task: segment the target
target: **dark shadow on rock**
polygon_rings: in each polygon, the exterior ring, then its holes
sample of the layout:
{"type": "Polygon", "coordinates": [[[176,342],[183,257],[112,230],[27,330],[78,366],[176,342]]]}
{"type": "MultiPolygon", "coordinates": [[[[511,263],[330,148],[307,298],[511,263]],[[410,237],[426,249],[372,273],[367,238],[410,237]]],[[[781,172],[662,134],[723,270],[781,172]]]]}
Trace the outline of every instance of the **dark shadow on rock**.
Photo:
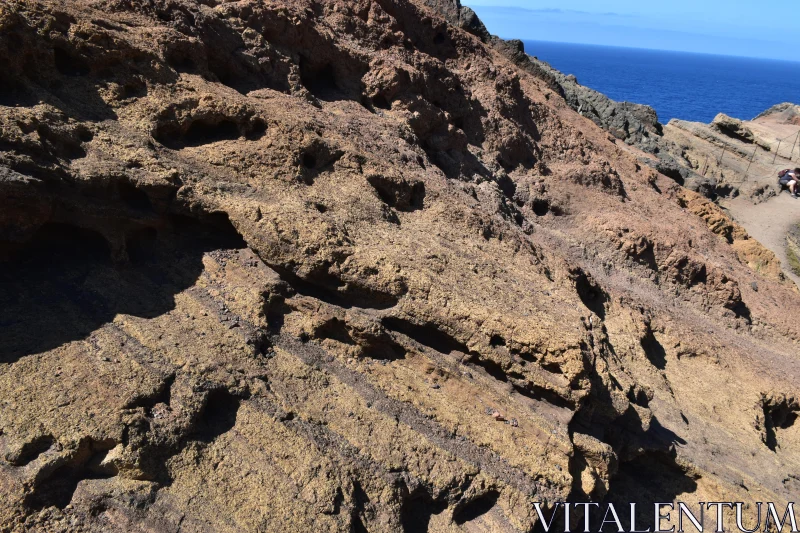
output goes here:
{"type": "Polygon", "coordinates": [[[328,54],[324,57],[312,56],[300,56],[299,66],[301,83],[314,97],[321,101],[330,102],[348,100],[361,102],[364,91],[363,83],[361,79],[369,68],[357,59],[329,44],[328,54]]]}
{"type": "Polygon", "coordinates": [[[219,389],[209,393],[205,406],[189,439],[205,443],[211,443],[218,437],[232,429],[235,424],[238,411],[241,404],[241,399],[231,394],[226,389],[219,389]]]}
{"type": "Polygon", "coordinates": [[[302,175],[301,180],[308,185],[313,185],[315,181],[320,175],[333,170],[335,165],[344,155],[343,151],[333,148],[324,142],[317,141],[304,148],[298,159],[302,175]]]}
{"type": "Polygon", "coordinates": [[[457,351],[465,353],[470,353],[469,348],[464,344],[445,331],[441,329],[434,324],[424,323],[416,323],[404,318],[394,317],[385,317],[382,321],[383,325],[387,330],[397,332],[407,336],[418,343],[433,350],[447,355],[453,351],[457,351]]]}
{"type": "Polygon", "coordinates": [[[601,319],[605,319],[606,311],[605,305],[611,300],[609,296],[590,275],[579,268],[575,268],[570,273],[578,295],[585,306],[591,311],[598,315],[601,319]]]}
{"type": "Polygon", "coordinates": [[[735,313],[738,318],[743,318],[748,324],[752,324],[752,314],[748,306],[742,301],[738,300],[733,302],[727,307],[735,313]]]}
{"type": "Polygon", "coordinates": [[[241,396],[233,394],[225,388],[214,388],[203,391],[204,385],[194,388],[196,394],[207,394],[201,408],[191,415],[191,423],[177,430],[153,423],[152,420],[141,419],[127,429],[123,443],[137,442],[140,458],[139,466],[144,473],[146,478],[158,484],[160,488],[171,486],[174,480],[168,464],[170,458],[191,446],[200,451],[233,429],[236,424],[239,410],[243,402],[249,399],[248,393],[241,396]]]}
{"type": "Polygon", "coordinates": [[[400,520],[404,533],[416,533],[427,532],[429,529],[429,524],[432,516],[437,515],[444,511],[447,507],[446,502],[436,502],[431,500],[429,494],[426,493],[419,495],[413,495],[404,501],[401,507],[400,514],[400,520]]]}
{"type": "Polygon", "coordinates": [[[280,264],[269,264],[268,266],[277,272],[283,281],[287,283],[295,293],[317,299],[327,303],[348,309],[355,307],[370,309],[384,310],[397,306],[400,297],[392,294],[375,290],[367,286],[357,285],[353,283],[348,284],[329,272],[316,272],[312,275],[302,278],[280,264]]]}
{"type": "MultiPolygon", "coordinates": [[[[629,406],[625,412],[618,416],[611,416],[607,405],[601,398],[606,395],[607,391],[598,394],[597,399],[587,406],[583,406],[570,424],[570,431],[584,433],[610,445],[615,450],[621,464],[645,452],[671,453],[675,445],[685,445],[686,441],[672,431],[662,426],[654,415],[647,423],[642,420],[638,412],[633,406],[629,406]]],[[[612,400],[608,395],[608,402],[612,400]]]]}
{"type": "Polygon", "coordinates": [[[353,488],[352,495],[353,508],[351,512],[351,525],[350,529],[351,533],[367,533],[368,530],[364,524],[362,518],[366,513],[371,504],[370,498],[363,488],[361,484],[358,480],[353,480],[353,488]]]}
{"type": "Polygon", "coordinates": [[[467,503],[456,510],[453,515],[453,520],[455,524],[460,526],[478,519],[487,513],[491,511],[496,504],[499,498],[499,493],[496,491],[491,491],[478,498],[467,503]]]}
{"type": "Polygon", "coordinates": [[[34,238],[0,265],[0,363],[12,363],[24,356],[50,350],[71,341],[82,339],[120,313],[151,319],[175,308],[174,295],[194,284],[203,270],[202,257],[205,252],[218,249],[243,248],[244,242],[227,219],[223,217],[210,222],[174,218],[158,231],[154,229],[132,235],[128,240],[130,263],[121,266],[112,262],[110,246],[99,233],[67,225],[48,224],[41,228],[34,238]]]}
{"type": "Polygon", "coordinates": [[[86,437],[80,443],[77,451],[72,458],[66,460],[52,472],[36,480],[33,487],[27,492],[24,501],[25,506],[32,510],[40,510],[52,507],[63,509],[70,503],[79,483],[84,480],[97,479],[107,479],[115,476],[118,472],[114,466],[103,464],[109,451],[116,445],[113,440],[95,441],[86,437]]]}
{"type": "Polygon", "coordinates": [[[761,405],[764,416],[764,442],[771,451],[775,452],[780,445],[777,433],[777,429],[787,429],[793,426],[797,420],[800,413],[800,406],[797,399],[780,396],[774,397],[762,396],[761,405]]]}
{"type": "Polygon", "coordinates": [[[569,468],[574,481],[569,502],[599,501],[612,502],[627,509],[629,502],[644,504],[637,506],[637,511],[649,506],[650,512],[638,519],[637,527],[644,530],[647,526],[645,520],[652,512],[652,502],[672,502],[678,495],[696,490],[698,477],[676,462],[676,445],[686,445],[685,440],[661,424],[654,415],[644,419],[640,413],[645,412],[629,404],[624,412],[619,412],[612,397],[612,389],[620,389],[612,375],[608,384],[594,370],[590,376],[592,383],[592,393],[580,407],[570,423],[569,428],[573,441],[577,443],[576,434],[588,435],[611,447],[616,457],[609,463],[610,481],[607,493],[584,494],[581,481],[583,473],[592,471],[592,462],[596,460],[591,454],[585,455],[577,444],[569,468]]]}
{"type": "Polygon", "coordinates": [[[613,503],[619,511],[629,511],[622,516],[625,525],[630,519],[629,510],[631,502],[636,504],[636,528],[642,530],[653,527],[653,502],[672,502],[682,494],[695,492],[698,476],[687,473],[685,469],[677,463],[673,454],[662,452],[648,452],[632,460],[621,464],[617,473],[611,480],[608,493],[602,504],[613,503]]]}
{"type": "Polygon", "coordinates": [[[666,366],[666,353],[665,349],[655,336],[653,332],[649,328],[646,336],[642,339],[640,343],[648,359],[654,366],[660,370],[664,370],[666,366]]]}
{"type": "Polygon", "coordinates": [[[400,211],[412,211],[423,209],[426,192],[424,182],[420,181],[414,181],[395,177],[372,174],[367,177],[367,181],[373,188],[381,200],[387,205],[400,211]]]}

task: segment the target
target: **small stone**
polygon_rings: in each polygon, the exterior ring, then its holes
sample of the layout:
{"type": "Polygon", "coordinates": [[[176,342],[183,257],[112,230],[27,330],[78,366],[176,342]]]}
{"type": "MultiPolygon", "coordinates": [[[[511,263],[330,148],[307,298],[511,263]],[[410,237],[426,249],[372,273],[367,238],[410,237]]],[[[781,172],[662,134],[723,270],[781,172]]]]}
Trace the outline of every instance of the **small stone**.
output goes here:
{"type": "Polygon", "coordinates": [[[436,384],[434,384],[430,387],[433,389],[440,389],[440,385],[436,384]]]}
{"type": "Polygon", "coordinates": [[[751,283],[751,288],[752,286],[753,291],[758,292],[759,288],[758,283],[754,281],[754,282],[751,283]]]}

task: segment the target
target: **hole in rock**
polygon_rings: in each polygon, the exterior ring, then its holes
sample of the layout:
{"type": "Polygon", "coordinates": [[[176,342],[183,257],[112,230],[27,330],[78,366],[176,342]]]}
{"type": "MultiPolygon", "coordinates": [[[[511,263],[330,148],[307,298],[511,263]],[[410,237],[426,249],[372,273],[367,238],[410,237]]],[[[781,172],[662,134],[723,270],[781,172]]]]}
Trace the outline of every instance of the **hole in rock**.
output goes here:
{"type": "Polygon", "coordinates": [[[307,169],[314,169],[317,165],[317,159],[313,154],[309,153],[305,153],[302,157],[302,165],[307,169]]]}
{"type": "Polygon", "coordinates": [[[86,143],[93,141],[94,135],[90,130],[86,129],[79,129],[77,133],[78,133],[78,138],[81,142],[86,143]]]}
{"type": "Polygon", "coordinates": [[[417,533],[429,531],[429,525],[432,517],[440,514],[446,510],[447,506],[447,502],[437,502],[432,500],[429,494],[425,493],[418,495],[413,495],[403,501],[400,511],[400,520],[403,533],[417,533]]]}
{"type": "Polygon", "coordinates": [[[382,324],[389,330],[403,334],[422,345],[444,354],[448,354],[454,351],[459,351],[465,353],[469,353],[467,346],[445,332],[432,325],[427,324],[419,325],[405,319],[393,317],[386,317],[382,319],[382,324]]]}
{"type": "Polygon", "coordinates": [[[186,130],[182,131],[180,127],[173,123],[163,125],[158,128],[154,135],[157,141],[168,148],[177,149],[188,147],[195,147],[222,141],[237,140],[240,136],[240,130],[238,125],[231,120],[214,121],[203,119],[197,119],[192,122],[186,130]]]}
{"type": "Polygon", "coordinates": [[[278,265],[270,265],[279,275],[287,283],[299,294],[317,299],[330,304],[345,308],[351,308],[356,307],[382,310],[396,306],[398,302],[398,297],[392,294],[379,292],[368,287],[344,284],[339,278],[326,273],[320,273],[308,279],[301,278],[292,272],[278,265]]]}
{"type": "Polygon", "coordinates": [[[492,378],[505,383],[509,381],[508,376],[503,369],[502,365],[492,360],[484,359],[478,359],[474,361],[474,363],[484,369],[492,378]]]}
{"type": "Polygon", "coordinates": [[[549,202],[543,199],[537,199],[532,202],[532,208],[536,216],[542,217],[546,215],[550,209],[549,202]]]}
{"type": "Polygon", "coordinates": [[[549,362],[551,363],[546,363],[542,365],[542,368],[547,371],[556,374],[563,374],[563,372],[560,365],[559,364],[554,362],[549,362]]]}
{"type": "Polygon", "coordinates": [[[391,105],[384,95],[380,94],[372,98],[372,104],[375,108],[385,110],[391,110],[391,105]]]}
{"type": "Polygon", "coordinates": [[[423,208],[426,194],[425,184],[420,181],[410,182],[404,179],[387,177],[379,175],[369,175],[367,180],[374,189],[382,201],[390,207],[396,208],[400,211],[411,211],[418,210],[423,208]]]}
{"type": "Polygon", "coordinates": [[[453,515],[453,521],[460,526],[476,520],[492,510],[497,503],[500,494],[494,490],[480,497],[467,503],[455,511],[453,515]]]}
{"type": "Polygon", "coordinates": [[[764,417],[764,421],[766,438],[765,443],[770,450],[775,452],[779,446],[777,431],[779,429],[787,429],[793,426],[800,414],[800,407],[797,402],[784,398],[778,401],[762,400],[762,406],[764,417]]]}
{"type": "Polygon", "coordinates": [[[130,261],[134,264],[141,264],[153,258],[156,252],[157,246],[157,231],[153,228],[143,228],[130,234],[126,238],[126,249],[130,261]]]}
{"type": "Polygon", "coordinates": [[[318,338],[335,340],[344,344],[352,345],[356,344],[347,330],[346,324],[340,320],[335,318],[325,323],[316,329],[315,334],[318,338]]]}
{"type": "Polygon", "coordinates": [[[184,135],[184,141],[187,146],[197,146],[222,141],[239,139],[240,133],[238,125],[232,121],[228,120],[223,120],[216,123],[212,123],[201,120],[197,120],[192,123],[184,135]]]}
{"type": "Polygon", "coordinates": [[[333,65],[329,63],[319,67],[311,66],[309,61],[305,58],[301,58],[300,66],[301,76],[301,83],[308,91],[321,100],[328,100],[333,99],[339,94],[339,89],[336,72],[333,65]]]}
{"type": "Polygon", "coordinates": [[[268,128],[267,124],[264,120],[260,119],[255,119],[252,123],[249,131],[247,135],[247,140],[256,140],[262,137],[266,132],[268,128]]]}
{"type": "Polygon", "coordinates": [[[602,319],[605,319],[606,310],[605,306],[610,300],[608,294],[600,288],[592,278],[581,269],[575,269],[573,272],[573,277],[578,295],[586,307],[602,319]]]}
{"type": "Polygon", "coordinates": [[[494,347],[506,346],[506,340],[500,335],[496,334],[491,336],[490,341],[490,345],[494,347]]]}
{"type": "Polygon", "coordinates": [[[63,75],[72,77],[79,76],[86,76],[91,70],[88,64],[82,59],[60,48],[54,48],[54,60],[57,71],[63,75]]]}
{"type": "Polygon", "coordinates": [[[131,183],[126,181],[120,181],[118,184],[118,191],[121,201],[134,210],[145,211],[152,211],[153,208],[149,198],[146,193],[131,183]]]}
{"type": "Polygon", "coordinates": [[[221,389],[209,393],[205,406],[192,432],[191,437],[202,442],[209,443],[233,428],[236,422],[237,414],[241,404],[241,400],[231,394],[227,390],[221,389]]]}

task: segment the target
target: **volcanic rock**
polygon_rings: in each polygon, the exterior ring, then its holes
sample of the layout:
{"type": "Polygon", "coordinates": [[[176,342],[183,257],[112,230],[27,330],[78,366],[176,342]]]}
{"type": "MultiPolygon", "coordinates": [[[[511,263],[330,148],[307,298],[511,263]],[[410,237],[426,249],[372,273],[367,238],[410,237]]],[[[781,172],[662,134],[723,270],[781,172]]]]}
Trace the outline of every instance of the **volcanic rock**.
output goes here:
{"type": "Polygon", "coordinates": [[[0,531],[530,531],[535,524],[534,502],[583,501],[788,501],[799,491],[800,424],[796,424],[800,299],[773,256],[709,200],[639,162],[641,154],[574,111],[558,91],[491,44],[456,0],[241,0],[10,0],[0,6],[0,325],[0,531]],[[499,424],[486,408],[513,422],[499,424]]]}

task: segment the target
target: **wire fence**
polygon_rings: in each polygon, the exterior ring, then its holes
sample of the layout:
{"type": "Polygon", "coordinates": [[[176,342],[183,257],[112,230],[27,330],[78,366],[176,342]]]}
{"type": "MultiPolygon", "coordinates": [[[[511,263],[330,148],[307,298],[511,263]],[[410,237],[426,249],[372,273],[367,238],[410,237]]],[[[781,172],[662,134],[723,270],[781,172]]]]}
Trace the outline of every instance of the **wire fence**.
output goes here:
{"type": "Polygon", "coordinates": [[[750,174],[753,165],[774,167],[776,173],[789,162],[800,162],[800,130],[797,132],[769,143],[754,141],[753,153],[744,150],[730,142],[724,140],[722,147],[708,155],[701,166],[700,174],[706,176],[712,161],[721,167],[726,155],[737,156],[743,160],[747,161],[747,166],[739,183],[745,182],[750,174]]]}

